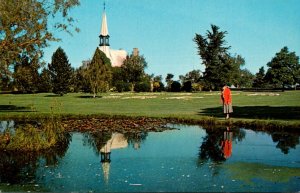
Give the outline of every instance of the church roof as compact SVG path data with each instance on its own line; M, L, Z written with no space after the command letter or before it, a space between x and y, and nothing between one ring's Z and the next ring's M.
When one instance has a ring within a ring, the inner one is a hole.
M108 36L109 35L108 31L107 22L105 10L102 15L102 22L100 35L104 36Z

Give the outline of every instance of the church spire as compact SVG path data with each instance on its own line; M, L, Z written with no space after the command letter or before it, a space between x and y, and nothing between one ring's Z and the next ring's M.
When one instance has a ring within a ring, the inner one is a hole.
M102 16L102 21L100 35L99 34L100 42L100 46L109 46L109 35L108 31L107 22L105 8L105 1L103 5L104 7L104 8Z

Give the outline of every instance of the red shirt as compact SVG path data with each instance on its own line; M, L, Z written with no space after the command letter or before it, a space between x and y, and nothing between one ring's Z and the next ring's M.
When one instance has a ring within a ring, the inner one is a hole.
M231 96L231 92L229 88L227 87L225 87L222 93L223 95L223 100L224 104L231 104L232 102Z
M226 159L230 157L232 153L232 141L230 140L227 140L223 141L223 150L224 158L226 158Z

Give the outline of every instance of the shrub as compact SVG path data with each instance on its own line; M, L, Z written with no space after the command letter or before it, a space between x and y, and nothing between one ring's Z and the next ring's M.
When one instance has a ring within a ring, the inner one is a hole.
M180 92L181 90L181 84L177 81L173 81L171 85L171 92Z
M140 82L136 84L134 88L134 91L137 92L150 92L151 88L150 82Z
M115 87L118 92L125 92L130 91L130 85L131 87L130 83L128 83L121 81L119 81L115 83Z

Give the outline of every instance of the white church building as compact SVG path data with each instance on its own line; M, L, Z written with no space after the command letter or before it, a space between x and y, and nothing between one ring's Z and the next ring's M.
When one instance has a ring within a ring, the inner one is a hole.
M100 39L99 49L106 54L106 56L110 59L112 67L119 67L124 63L122 62L126 59L127 53L126 51L121 49L119 50L114 50L110 48L109 39L109 34L107 25L107 21L105 9L105 4L104 6L104 10L102 16L102 21L100 33L99 37Z

